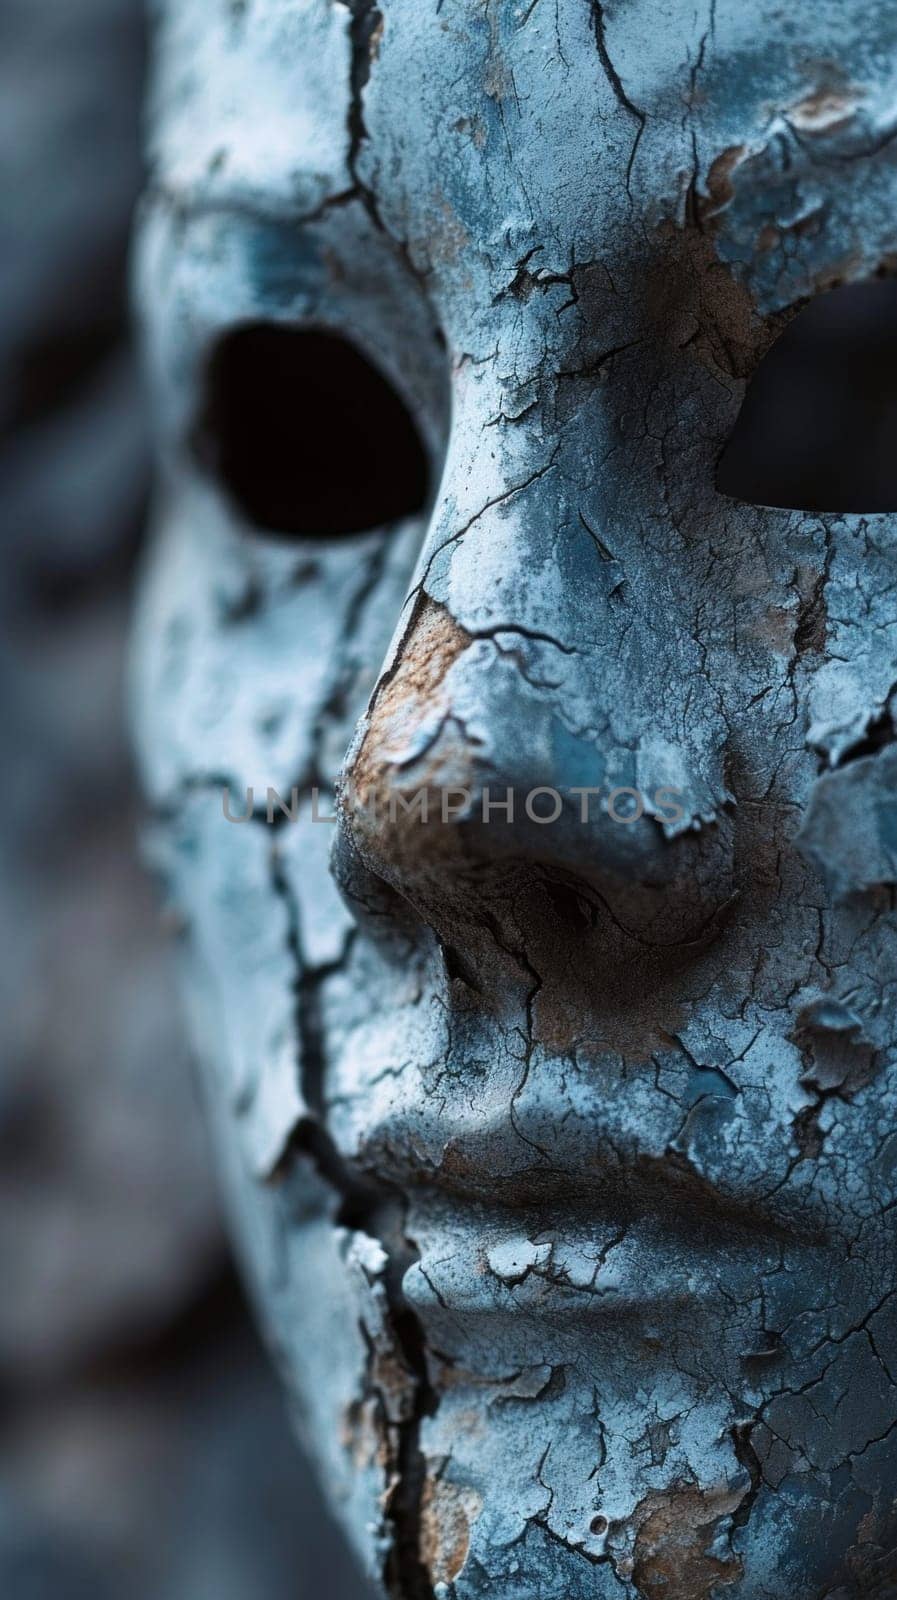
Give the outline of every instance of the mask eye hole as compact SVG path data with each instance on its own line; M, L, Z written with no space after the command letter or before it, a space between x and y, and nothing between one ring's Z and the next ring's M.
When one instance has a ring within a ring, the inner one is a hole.
M281 537L335 537L368 531L421 512L427 504L430 478L426 449L410 412L391 382L348 340L332 332L259 323L243 325L224 336L213 352L207 371L204 411L193 443L202 467L214 473L250 525Z
M840 287L817 297L794 318L761 362L748 387L737 422L719 464L716 483L719 493L751 504L830 513L897 512L897 280L879 280Z

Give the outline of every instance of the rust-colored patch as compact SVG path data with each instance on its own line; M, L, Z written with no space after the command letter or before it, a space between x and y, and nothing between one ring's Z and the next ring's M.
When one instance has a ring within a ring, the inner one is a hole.
M787 115L792 126L802 132L810 134L835 131L849 122L854 115L862 98L861 91L848 87L837 88L829 87L816 89L788 110Z
M680 1000L673 994L653 994L650 1005L613 993L601 1016L600 1028L588 1015L578 988L572 991L547 985L540 991L534 1006L533 1039L548 1051L559 1056L574 1050L580 1060L599 1063L620 1058L630 1065L644 1064L652 1059L670 1037L686 1024Z
M793 647L798 656L809 654L821 655L825 651L828 635L828 617L825 594L826 580L824 573L801 566L798 571L799 606L793 633Z
M452 1582L461 1572L466 1561L470 1542L470 1527L482 1509L482 1497L471 1487L456 1485L450 1482L428 1476L424 1486L420 1509L420 1554L433 1584Z
M649 1600L707 1600L718 1587L733 1583L743 1575L742 1562L735 1556L720 1557L707 1552L721 1521L736 1510L744 1496L744 1490L732 1490L726 1485L705 1489L681 1483L665 1491L652 1492L639 1503L633 1518L638 1524L633 1554L632 1579L639 1594Z
M733 177L735 170L746 158L748 151L746 145L735 145L721 152L711 164L707 174L706 194L698 198L698 215L703 222L717 215L733 199L735 191Z
M717 377L747 380L791 314L760 317L749 289L738 280L716 252L712 217L705 232L699 225L682 228L667 220L658 231L662 248L647 277L647 307L650 325L654 338L671 348L692 354Z
M362 801L377 794L391 765L390 753L408 739L432 709L434 699L451 666L472 642L471 636L458 624L443 605L425 599L402 649L398 665L375 697L366 733L351 774L356 791Z
M387 1472L391 1466L394 1452L391 1448L382 1408L374 1396L370 1396L362 1400L354 1400L344 1410L340 1435L343 1447L349 1455L356 1470L362 1471L377 1463Z
M405 1421L413 1414L415 1395L415 1382L406 1365L396 1350L378 1341L370 1361L370 1382L380 1397L389 1420L396 1423Z
M427 230L427 252L433 267L448 271L455 269L471 245L470 234L441 191L435 189L431 197L432 207L430 224ZM464 281L470 287L472 282L468 275Z
M470 117L462 116L452 125L454 131L460 134L467 134L471 139L475 147L479 150L483 149L486 143L488 135L487 129L481 118L477 116Z
M794 609L774 605L762 609L748 619L739 630L742 637L755 639L783 658L788 656L792 648L795 633L796 613Z
M490 48L483 81L483 87L486 95L498 102L515 94L513 71L509 65L507 49L502 42L499 19L500 8L486 8L490 31Z

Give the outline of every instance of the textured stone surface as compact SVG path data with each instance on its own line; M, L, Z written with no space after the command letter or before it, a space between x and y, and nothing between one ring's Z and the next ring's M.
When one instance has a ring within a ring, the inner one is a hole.
M802 301L832 284L893 268L897 26L890 5L566 0L182 1L163 9L139 278L160 434L161 502L136 634L134 699L147 791L157 812L156 853L187 924L192 999L235 1227L267 1329L331 1494L372 1575L403 1599L818 1600L895 1593L894 982L891 700L897 681L893 518L777 511L733 502L714 490L716 465L758 361ZM338 329L370 354L413 407L442 476L428 516L340 542L261 535L190 454L209 357L228 330L251 320ZM649 811L630 827L566 810L556 826L482 824L482 789L675 787L680 821ZM468 785L470 808L449 826L359 816L345 798L351 777L404 800L421 786ZM266 786L303 793L299 824L266 825ZM310 789L339 790L339 828L313 824ZM221 785L257 796L245 826L223 820ZM329 849L345 903L324 886ZM880 748L851 763L874 726Z

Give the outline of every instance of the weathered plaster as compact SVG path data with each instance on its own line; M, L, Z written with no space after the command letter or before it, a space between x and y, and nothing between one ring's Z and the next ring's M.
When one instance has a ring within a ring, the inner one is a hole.
M183 0L161 10L151 183L144 209L139 279L161 440L157 536L143 585L135 654L136 724L161 861L189 925L191 993L236 1228L265 1322L310 1445L367 1569L403 1599L832 1600L896 1593L894 872L889 704L897 678L893 518L778 512L723 499L714 472L755 364L796 308L828 284L894 270L897 21L889 4L657 0L380 0ZM341 542L278 541L252 531L189 454L209 352L227 329L257 318L337 328L372 356L412 405L441 475L429 517ZM369 825L344 804L328 878L331 829L313 824L227 826L220 786L337 791L341 774L390 793L418 783L471 785L471 812L452 826ZM486 828L476 817L482 787L674 785L684 819Z

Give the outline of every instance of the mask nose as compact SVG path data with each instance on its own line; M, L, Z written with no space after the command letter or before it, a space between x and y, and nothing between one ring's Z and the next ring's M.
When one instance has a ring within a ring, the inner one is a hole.
M570 728L563 718L563 697L551 691L552 660L563 647L542 639L537 673L523 648L533 637L507 628L466 630L442 604L420 597L394 662L380 683L346 765L334 866L348 895L357 900L360 867L368 877L367 903L386 885L442 938L457 946L460 929L494 930L505 914L509 884L553 883L590 902L626 944L680 947L710 938L733 897L733 819L710 785L679 753L660 741L613 753L600 740ZM555 907L574 903L569 895L553 897Z

